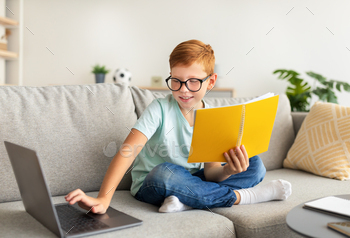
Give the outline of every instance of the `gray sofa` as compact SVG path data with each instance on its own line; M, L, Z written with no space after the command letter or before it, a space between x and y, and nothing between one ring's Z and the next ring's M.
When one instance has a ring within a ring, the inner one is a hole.
M3 141L9 141L36 150L38 154L55 203L65 202L64 195L78 187L91 196L96 197L108 165L128 134L131 128L149 103L156 97L163 97L164 95L133 87L129 87L117 84L94 84L92 85L79 85L36 87L22 86L4 86L0 87L0 206L0 237L54 237L54 235L28 214L24 209L16 182ZM282 168L282 163L306 114L302 113L290 113L289 101L285 95L280 95L279 106L270 144L269 151L260 155L267 169L267 174L262 183L281 178L291 182L293 193L286 201L274 201L251 205L234 206L230 208L219 208L208 210L193 210L176 213L158 213L158 207L138 201L130 195L131 174L126 173L109 205L144 221L141 226L98 235L98 237L270 237L301 237L286 226L286 215L295 206L306 201L323 196L350 193L350 181L343 182L318 176L306 172ZM211 98L209 93L205 99L211 106L228 105L247 100L242 98Z

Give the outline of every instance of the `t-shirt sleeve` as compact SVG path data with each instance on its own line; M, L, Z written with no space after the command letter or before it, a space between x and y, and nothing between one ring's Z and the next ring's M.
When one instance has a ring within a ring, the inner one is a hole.
M161 125L162 121L162 109L160 103L157 99L154 99L148 106L137 121L133 127L143 133L147 138L149 140L154 134Z

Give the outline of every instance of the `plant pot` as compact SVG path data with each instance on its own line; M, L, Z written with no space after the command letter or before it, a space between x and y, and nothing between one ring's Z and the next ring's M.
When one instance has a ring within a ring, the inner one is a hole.
M104 83L105 78L105 74L99 73L101 74L95 74L96 83Z

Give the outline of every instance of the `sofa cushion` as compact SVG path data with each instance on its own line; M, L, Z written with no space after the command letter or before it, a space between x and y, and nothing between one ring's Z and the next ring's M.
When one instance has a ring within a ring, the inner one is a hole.
M153 100L157 98L163 98L168 94L156 92L152 92L149 90L145 89L141 89L135 86L130 86L130 91L131 91L135 106L135 110L138 118L140 117L142 113Z
M286 223L286 217L289 211L296 206L307 201L314 199L331 195L350 194L350 181L341 181L314 175L310 173L298 170L287 169L283 168L278 170L268 171L263 181L258 186L260 186L272 180L279 179L283 179L289 181L292 185L292 194L286 201L273 201L262 203L247 205L235 205L230 208L216 208L212 209L213 212L223 215L232 220L235 225L236 235L241 238L280 237L301 237L291 230Z
M2 115L0 119L0 202L19 200L20 195L7 153L3 141L9 141L34 150L38 153L47 181L53 195L65 194L75 189L79 188L86 192L99 190L106 171L110 162L129 133L137 118L131 93L128 87L122 85L106 84L93 84L91 85L76 85L37 87L22 86L0 87L0 110ZM129 177L125 177L118 189L129 189L131 181Z
M159 213L156 206L138 201L131 195L129 191L116 191L111 201L110 206L114 208L137 218L143 220L143 225L102 234L90 237L133 237L138 238L150 237L154 238L159 237L196 237L200 238L205 237L228 237L232 238L236 237L233 225L231 221L223 216L211 213L210 211L194 210L176 213ZM1 237L54 237L56 236L52 233L27 213L25 211L21 201L0 204L0 231ZM52 198L54 203L65 203L64 196ZM98 192L87 193L89 196L96 197Z
M311 172L315 174L341 180L350 179L350 107L341 106L337 104L329 103L316 102L313 106L303 122L293 145L288 153L283 165L288 168L299 169Z

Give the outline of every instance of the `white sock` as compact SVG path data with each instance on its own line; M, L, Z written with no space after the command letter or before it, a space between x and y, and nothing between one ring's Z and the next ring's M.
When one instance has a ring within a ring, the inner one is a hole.
M162 205L159 209L159 212L165 213L172 212L177 212L186 210L193 209L193 208L186 205L180 202L180 201L177 197L172 195L166 198L165 199Z
M252 188L236 190L240 195L241 197L240 205L250 204L264 202L274 200L285 200L291 195L292 191L291 184L287 181L280 179L276 180L274 180L266 184Z

